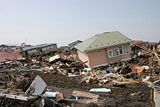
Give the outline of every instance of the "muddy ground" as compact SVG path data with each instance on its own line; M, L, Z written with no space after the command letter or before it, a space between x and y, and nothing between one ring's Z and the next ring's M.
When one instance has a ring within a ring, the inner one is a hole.
M100 95L100 98L105 99L104 103L103 103L102 107L152 107L152 105L150 99L150 93L151 89L147 87L148 86L141 82L139 84L127 86L128 87L107 87L106 85L106 88L111 88L112 92L110 93L95 93ZM92 88L96 88L100 87L98 84L94 83L90 83L88 84L79 82L81 78L82 77L67 77L62 75L58 73L51 73L43 74L42 72L38 72L34 71L33 73L32 71L32 79L38 75L40 75L48 85L48 88L52 89L56 91L59 91L63 93L65 97L69 97L69 96L73 90L78 90L88 92ZM81 105L75 105L78 106L83 106Z
M100 95L100 99L105 99L103 103L100 105L103 107L153 107L150 100L150 93L151 89L147 87L148 86L141 82L140 83L123 87L114 87L110 85L103 86L103 87L108 88L110 88L112 92L110 93L95 93ZM6 71L4 70L5 75L11 75L12 74L17 75L17 78L20 78L18 77L22 72L25 77L29 77L31 83L34 80L37 75L40 75L47 84L47 88L56 91L62 92L64 94L64 98L69 98L73 90L77 90L87 92L92 88L102 88L96 83L92 82L88 84L84 83L80 83L80 81L82 77L78 76L79 77L68 77L58 73L53 72L49 73L45 73L41 71L28 71L24 73L25 72L16 71L12 71L8 70ZM93 104L89 105L75 104L74 103L74 107L97 107ZM66 104L62 102L60 103L58 103L58 107L64 106L66 107ZM19 84L17 85L20 89L21 86L23 89L23 84ZM5 79L4 77L4 82L8 82L9 79ZM3 74L2 71L1 69L1 74ZM1 86L1 88L5 88L3 87ZM11 104L11 106L15 107ZM3 107L7 107L9 106L5 106ZM10 76L9 77L6 78L10 78ZM24 106L23 104L22 107Z

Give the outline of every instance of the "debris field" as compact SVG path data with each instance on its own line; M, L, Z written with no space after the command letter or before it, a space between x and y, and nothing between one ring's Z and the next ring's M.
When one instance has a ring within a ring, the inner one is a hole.
M18 59L10 60L6 60L0 63L0 106L5 107L65 107L155 107L157 103L155 99L154 91L155 87L159 87L160 75L160 61L159 57L160 49L158 48L154 50L144 46L135 45L131 48L135 50L133 54L131 59L127 61L121 61L114 63L102 66L94 67L90 68L85 65L86 62L83 62L79 59L75 50L65 51L59 51L51 55L35 57L25 57Z

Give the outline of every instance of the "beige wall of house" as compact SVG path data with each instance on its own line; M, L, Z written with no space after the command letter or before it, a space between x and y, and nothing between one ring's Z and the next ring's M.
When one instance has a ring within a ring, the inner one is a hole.
M108 63L107 62L106 49L101 49L99 50L91 51L87 53L89 57L89 67L96 66L104 64Z
M116 62L123 60L126 60L131 58L131 53L130 55L131 49L129 44L124 44L126 45L126 47L127 45L129 50L127 54L120 55L112 57L109 58L108 55L108 50L112 50L120 47L124 45L120 45L103 49L92 51L90 51L86 53L79 51L78 50L78 54L79 58L84 62L87 61L89 61L85 64L90 67L97 66L105 64L108 64Z
M88 67L89 65L89 61L88 54L80 51L78 49L78 56L79 58L82 62L86 62L87 60L87 63L85 63Z

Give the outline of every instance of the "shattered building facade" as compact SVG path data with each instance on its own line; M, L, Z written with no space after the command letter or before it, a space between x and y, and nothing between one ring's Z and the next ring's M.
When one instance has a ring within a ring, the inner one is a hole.
M45 44L33 46L27 47L22 48L21 51L22 55L25 56L33 56L44 55L54 53L57 51L57 45L55 43L51 43L49 44Z
M113 31L115 32L105 32L101 34L98 34L90 38L75 46L76 49L78 49L78 54L79 58L82 62L86 62L87 61L86 65L89 67L104 65L109 64L120 61L128 60L131 59L131 54L130 43L132 40L128 38L119 32L117 31Z

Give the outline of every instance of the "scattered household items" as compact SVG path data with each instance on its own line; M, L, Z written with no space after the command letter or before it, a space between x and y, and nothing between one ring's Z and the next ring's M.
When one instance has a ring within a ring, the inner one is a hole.
M33 82L32 82L30 86L25 93L26 94L34 95L38 95L42 94L42 93L46 87L47 85L46 84L40 76L37 76Z
M103 88L93 88L89 91L94 93L95 92L99 92L106 93L111 92L111 89Z

